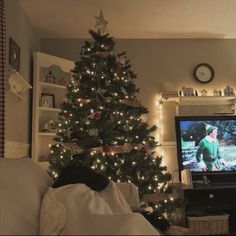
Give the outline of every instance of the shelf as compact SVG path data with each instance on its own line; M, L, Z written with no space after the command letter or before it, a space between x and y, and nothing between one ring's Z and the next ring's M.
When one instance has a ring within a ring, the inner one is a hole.
M172 101L180 103L182 105L195 105L193 104L199 105L222 104L231 104L235 102L236 100L236 96L172 96L174 97L162 98L160 100L161 103L166 102L170 102Z
M53 112L59 112L62 110L59 108L51 108L43 107L39 107L40 112L41 111L45 111L46 113L46 111Z
M56 133L43 132L39 132L38 135L41 136L53 136L51 137L56 136Z
M26 100L26 92L27 90L32 88L32 86L19 74L16 70L12 70L10 75L8 81L10 85L10 89L9 91L18 97L20 100L21 101L25 102Z
M61 112L60 104L61 104L66 96L67 89L67 85L71 78L71 71L74 67L74 62L66 59L39 52L34 52L33 55L33 84L34 84L33 88L32 121L32 154L31 152L32 159L45 169L47 169L48 165L47 158L50 153L50 149L49 144L53 144L57 142L53 140L57 135L58 129L51 129L55 126L53 123L58 121L58 116ZM53 99L53 105L48 105L42 101L42 94L47 94L52 95ZM47 81L46 83L44 79L49 71L51 71L55 77L57 81ZM48 83L50 82L56 82L54 83Z
M48 88L63 89L67 89L67 87L66 86L57 84L42 82L41 80L39 83L42 88Z

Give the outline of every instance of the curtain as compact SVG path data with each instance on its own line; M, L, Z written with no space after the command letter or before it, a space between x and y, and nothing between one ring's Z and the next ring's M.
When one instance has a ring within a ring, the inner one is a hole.
M4 157L4 146L5 122L5 118L4 114L5 110L5 70L6 50L6 35L5 16L5 9L4 0L0 0L0 49L1 47L0 54L0 157Z

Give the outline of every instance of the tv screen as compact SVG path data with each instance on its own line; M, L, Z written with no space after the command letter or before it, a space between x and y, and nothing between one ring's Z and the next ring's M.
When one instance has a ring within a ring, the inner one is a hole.
M177 116L175 119L177 141L178 161L180 171L184 169L190 169L194 174L211 173L215 173L219 172L224 173L228 173L236 171L236 116L191 116Z

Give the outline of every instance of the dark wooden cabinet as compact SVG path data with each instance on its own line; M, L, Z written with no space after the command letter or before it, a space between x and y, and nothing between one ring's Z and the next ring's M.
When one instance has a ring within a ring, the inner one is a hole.
M189 216L197 216L227 214L229 214L229 226L230 232L235 232L236 212L236 185L220 185L218 186L205 186L193 188L185 188L187 189L182 188L183 194L184 199L186 203L185 207L185 211L186 219L188 215ZM187 225L187 220L186 223Z

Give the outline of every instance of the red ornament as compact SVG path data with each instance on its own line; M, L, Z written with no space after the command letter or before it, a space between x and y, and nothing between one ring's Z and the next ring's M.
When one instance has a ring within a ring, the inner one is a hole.
M146 152L148 151L146 146L142 146L140 150L141 151L144 153L148 153Z
M116 57L116 62L115 65L117 69L118 67L118 70L121 66L120 58L118 57Z
M110 151L110 147L108 146L103 146L103 152L105 153L109 153Z
M102 113L98 111L94 113L94 119L96 120L100 120L101 119L101 115Z
M70 113L68 112L64 112L64 117L66 118L70 118Z

